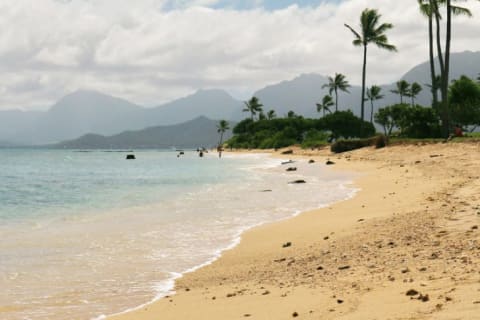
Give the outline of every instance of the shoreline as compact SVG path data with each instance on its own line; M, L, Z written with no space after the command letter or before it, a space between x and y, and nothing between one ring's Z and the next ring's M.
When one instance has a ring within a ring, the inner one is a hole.
M247 317L263 319L269 316L275 319L290 319L295 313L305 318L349 319L371 319L372 313L365 309L365 305L375 304L374 314L380 318L388 316L410 316L414 319L428 318L425 314L444 314L446 302L434 304L428 302L413 304L403 293L411 287L431 291L428 282L436 283L436 277L448 283L445 277L430 274L430 268L437 268L438 259L421 259L428 267L411 267L416 258L408 257L409 250L418 250L423 240L409 234L414 239L403 245L400 230L407 233L416 227L436 230L431 224L444 222L436 211L444 213L444 207L431 199L443 199L444 195L453 193L455 184L471 182L471 170L453 177L445 170L455 166L455 155L463 151L462 146L444 145L427 146L396 146L380 150L364 149L335 156L325 152L295 151L294 157L314 157L318 162L330 157L336 163L335 170L351 170L365 173L353 183L362 189L354 198L320 209L306 212L289 219L256 227L244 233L239 245L225 253L215 262L177 280L175 284L176 295L162 299L137 311L114 316L107 319L153 319L160 316L164 319L241 319ZM463 153L464 160L470 167L477 164L478 148L469 145L471 155ZM394 261L401 257L402 270L387 270L389 262L383 254ZM376 251L369 248L379 242L371 238L382 237L382 244ZM378 299L388 301L387 307L378 304ZM372 259L376 262L367 267L365 259ZM354 247L362 239L365 247ZM438 152L449 153L448 159L444 155L432 154ZM448 300L448 305L457 306L452 300ZM292 245L286 248L281 246L288 242ZM432 164L437 165L439 170L433 170ZM390 251L378 253L385 247ZM386 234L382 234L383 230L391 230ZM394 239L384 243L388 237ZM421 235L429 239L429 234ZM463 304L460 309L467 310Z
M308 210L297 209L286 217L276 218L272 221L264 221L250 226L246 226L237 232L229 244L216 250L213 257L207 261L184 271L177 273L172 271L172 277L162 282L169 282L168 289L162 289L152 300L135 307L130 308L124 311L109 315L99 315L92 320L111 319L133 313L156 303L166 297L177 295L176 286L177 281L188 275L208 266L213 264L223 257L224 253L233 250L240 245L245 234L250 232L255 229L293 219L303 213L324 208L336 203L351 200L360 190L354 187L348 187L354 185L353 179L340 184L338 188L348 190L344 198L340 200L326 203L319 207L314 209L306 209ZM274 159L286 161L286 156L273 153L274 152L262 152L262 150L246 151L243 150L239 152L225 152L225 155L234 157L243 156L256 156L260 155L266 159ZM247 169L249 171L274 169L277 173L282 172L286 166L280 163L274 165L270 162L264 166ZM295 157L299 166L298 160L305 160L305 157ZM302 163L301 166L307 166L307 163ZM309 175L304 177L308 179Z

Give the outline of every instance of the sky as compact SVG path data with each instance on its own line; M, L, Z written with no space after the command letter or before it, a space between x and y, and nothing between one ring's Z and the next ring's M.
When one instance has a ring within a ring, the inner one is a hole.
M97 91L127 99L142 106L155 106L192 93L200 89L223 88L236 98L246 100L257 90L265 86L294 78L303 73L317 73L328 76L337 72L345 74L352 85L361 81L362 49L352 45L352 33L343 26L345 22L358 29L360 12L367 7L379 9L382 21L394 23L394 29L388 32L389 41L397 46L399 52L391 53L369 46L367 84L381 84L395 82L412 67L428 59L427 44L427 21L419 14L416 0L399 1L395 0L305 0L297 1L275 0L66 0L1 0L0 5L0 110L12 109L33 110L46 109L63 96L80 89ZM480 51L478 32L480 28L480 1L469 1L462 4L470 8L475 18L455 17L452 51Z

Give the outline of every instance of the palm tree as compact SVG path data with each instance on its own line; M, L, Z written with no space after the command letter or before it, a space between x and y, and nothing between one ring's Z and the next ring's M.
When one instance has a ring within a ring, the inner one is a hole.
M221 147L223 143L223 137L225 132L230 129L229 124L226 120L220 120L218 124L217 125L217 132L220 133L220 140L218 146Z
M433 20L434 12L435 8L433 2L436 0L418 0L419 5L421 13L428 18L429 40L429 56L431 79L432 106L437 106L438 102L438 92L434 85L436 77L434 50L433 35Z
M329 83L322 86L322 88L329 88L329 91L330 97L334 91L335 94L335 111L338 111L338 90L349 93L348 88L351 87L347 80L346 79L345 75L335 73L335 77L328 77Z
M260 113L262 110L263 105L260 102L258 98L254 96L248 101L244 102L245 108L241 111L245 112L249 112L251 115L251 119L254 120L254 116L258 113Z
M288 110L287 117L288 119L289 117L289 119L297 117L297 116L294 111L290 110L289 112Z
M384 95L381 94L381 87L374 85L372 85L366 92L368 100L370 100L371 104L371 109L370 122L373 123L374 106L373 102L380 99L384 98Z
M273 110L269 110L271 111L268 111L267 115L267 119L270 120L274 119L275 117L276 119L276 112Z
M362 82L361 105L361 117L364 121L364 106L366 74L367 56L367 48L368 44L373 43L378 47L390 51L396 51L396 47L388 43L388 40L385 32L393 27L393 25L389 23L384 23L379 25L381 16L376 10L367 8L361 13L360 22L361 32L357 32L347 24L344 25L354 34L353 46L363 46L363 59Z
M411 100L412 105L413 107L415 103L415 99L418 94L423 90L422 86L419 83L415 82L411 84L409 95L410 96L412 101Z
M446 22L446 33L445 56L444 68L442 71L442 84L441 88L442 102L442 117L444 129L444 133L445 137L448 137L450 128L449 103L448 98L449 76L450 62L451 38L452 34L452 15L463 15L472 16L471 12L465 8L455 6L452 4L452 0L446 0L447 21ZM438 2L443 3L446 1L444 0L437 0Z
M448 94L449 76L450 56L451 34L451 25L452 15L456 16L461 15L472 16L471 12L465 8L453 5L451 0L417 0L419 3L421 12L429 19L429 42L430 50L431 88L434 107L438 107L438 99L437 90L441 88L441 96L442 100L441 109L442 119L446 132L445 134L448 135L448 128L449 124L448 113ZM447 6L447 11L446 41L445 54L445 58L442 52L440 20L443 18L440 12L440 6ZM436 31L436 43L440 72L441 86L435 86L436 79L433 49L433 19L435 19Z
M322 100L322 103L320 104L316 103L317 109L318 113L319 112L323 111L323 116L325 116L325 112L328 111L330 114L331 112L330 107L334 105L333 100L334 99L330 96L332 95L325 95Z
M403 104L403 97L405 96L409 96L410 90L410 85L407 81L403 80L396 82L396 89L392 90L391 91L391 92L399 95L400 97L400 104Z

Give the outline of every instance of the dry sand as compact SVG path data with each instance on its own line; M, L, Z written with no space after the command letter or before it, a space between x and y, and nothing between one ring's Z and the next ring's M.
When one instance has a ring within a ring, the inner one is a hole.
M293 157L316 159L315 165L324 165L327 158L335 162L332 170L346 170L362 173L354 184L362 190L354 198L323 209L307 212L292 219L260 227L246 233L239 246L227 252L216 262L178 280L176 284L177 294L133 312L110 318L115 320L134 319L276 319L480 319L480 229L480 147L478 143L452 143L448 144L395 146L378 150L364 149L333 156L327 151L303 151L296 149ZM284 248L286 242L291 242L291 246Z

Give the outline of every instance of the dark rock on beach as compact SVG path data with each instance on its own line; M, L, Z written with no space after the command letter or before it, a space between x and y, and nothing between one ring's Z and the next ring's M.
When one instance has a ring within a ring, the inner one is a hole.
M296 180L294 181L288 183L290 184L304 184L307 182L304 180Z
M295 167L289 167L289 168L285 170L288 172L297 171L297 168Z
M414 296L419 294L419 292L418 291L414 289L411 289L407 291L406 294L408 296Z
M126 160L135 160L136 158L134 154L129 154L126 156Z

